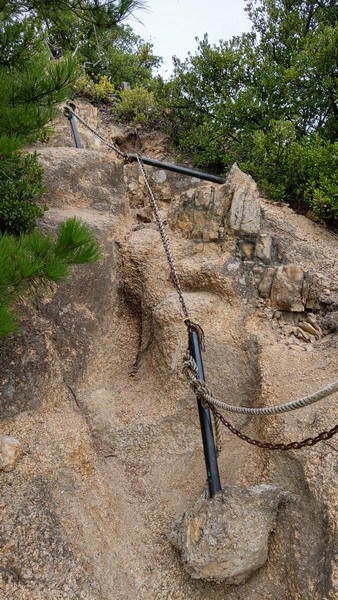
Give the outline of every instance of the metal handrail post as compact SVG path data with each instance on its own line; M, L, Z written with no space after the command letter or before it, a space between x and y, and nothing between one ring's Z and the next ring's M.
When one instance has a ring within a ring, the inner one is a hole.
M211 499L217 492L221 491L221 487L216 450L212 426L210 411L203 406L201 400L198 400L198 407L203 445L209 492ZM197 333L194 331L189 331L189 350L196 363L198 370L198 378L205 381L204 371L199 340Z
M76 148L81 149L83 149L78 130L77 128L76 119L75 115L69 110L68 111L66 106L64 112L70 122L71 127L74 140ZM73 110L75 110L75 105L73 104L69 104L69 107Z
M80 140L79 134L76 123L76 119L75 119L74 115L71 115L70 120L70 122L74 139L76 147L76 148L80 149L84 148L83 147Z

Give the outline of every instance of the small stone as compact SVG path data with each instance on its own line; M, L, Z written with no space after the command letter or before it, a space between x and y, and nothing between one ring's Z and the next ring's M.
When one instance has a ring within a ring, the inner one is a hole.
M248 242L242 242L240 245L240 247L242 258L247 259L251 259L253 255L253 245Z
M255 256L260 259L263 263L268 264L271 262L272 240L271 236L264 234L260 234L257 239L255 247Z
M153 215L152 210L148 207L144 207L137 210L136 215L138 220L144 223L151 223L153 219Z
M152 179L158 184L162 184L166 181L167 177L167 175L165 171L163 170L154 170L154 172L152 175Z
M298 312L304 312L304 300L302 295L304 278L304 271L300 266L293 264L278 267L272 284L270 296L272 304L275 308L285 311Z
M258 287L259 292L263 299L264 298L269 298L271 291L272 286L275 275L276 269L271 267L272 268L267 268L263 275Z
M319 333L318 330L309 323L305 321L299 323L299 327L304 331L316 337L319 337Z
M310 342L311 341L311 337L308 333L304 331L300 328L298 326L297 331L297 337L298 337L306 341L306 342Z
M16 438L8 436L0 435L0 470L8 472L14 469L15 466L19 459L21 451L21 446L20 442Z

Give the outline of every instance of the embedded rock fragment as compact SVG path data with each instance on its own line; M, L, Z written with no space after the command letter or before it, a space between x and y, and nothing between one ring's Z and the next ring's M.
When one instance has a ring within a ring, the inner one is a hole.
M271 263L272 243L272 237L267 234L260 234L256 240L255 251L255 256L260 259L263 263L267 264Z
M9 471L13 470L20 457L21 447L19 440L13 437L2 435L0 437L0 470Z
M274 527L277 510L281 501L287 495L271 485L258 485L248 489L234 488L225 488L211 500L207 498L200 498L192 510L186 513L172 525L169 535L170 542L180 550L185 568L192 578L216 581L224 581L229 584L239 585L244 581L256 570L264 565L268 557L268 543L269 535Z
M206 242L220 240L224 232L224 219L229 209L230 205L225 185L217 186L218 187L208 184L199 186L197 189L189 189L181 195L179 201L174 202L170 210L169 217L169 221L172 228L179 231L189 238Z
M281 310L295 312L300 312L304 311L305 301L303 290L304 284L304 271L300 266L293 264L278 267L273 280L270 295L273 308L274 307Z
M229 218L229 227L240 235L257 235L260 229L261 221L261 210L259 200L259 194L257 186L252 177L242 172L235 163L232 167L230 171L224 186L231 203Z
M259 291L260 294L262 298L269 298L272 286L273 281L275 276L276 269L272 267L270 267L265 270L262 277L258 287Z

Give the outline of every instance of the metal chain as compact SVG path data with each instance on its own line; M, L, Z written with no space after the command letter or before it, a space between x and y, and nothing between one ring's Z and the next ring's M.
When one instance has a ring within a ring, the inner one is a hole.
M334 436L338 431L338 424L328 431L322 432L315 437L311 438L307 438L301 441L294 441L286 444L282 443L278 443L274 444L269 442L263 442L259 440L251 438L243 433L227 421L222 414L219 413L215 407L210 402L204 402L212 412L222 423L226 427L234 434L241 439L251 444L264 449L275 450L285 450L300 449L304 447L311 447L318 443L318 442L327 440Z
M183 294L172 254L168 237L165 230L158 206L146 175L143 162L140 156L137 153L136 157L140 170L144 179L145 183L155 216L157 224L163 244L175 287L179 297L185 319L189 319L189 313Z
M312 404L338 391L338 381L331 384L311 395L286 403L277 406L261 408L243 407L239 407L219 401L214 396L211 390L206 386L205 382L199 379L197 366L193 358L190 354L188 349L184 357L183 368L183 372L190 385L196 394L207 403L211 404L216 407L230 412L237 413L255 415L272 415L284 413L304 407Z
M95 136L103 143L111 149L113 150L124 159L128 159L128 155L112 144L106 140L81 117L67 104L66 106L66 110L73 115Z
M203 381L197 378L198 371L196 364L191 355L187 353L183 367L183 371L195 392L197 397L201 398L212 412L214 417L214 426L217 446L220 450L221 434L219 427L220 421L233 433L243 440L258 447L273 450L283 450L298 449L308 446L312 446L321 441L329 439L338 432L338 424L330 430L321 433L313 438L308 438L302 441L297 441L286 444L274 444L253 439L247 436L233 426L217 411L216 406L232 412L259 415L267 415L278 414L306 406L315 402L333 393L338 390L338 381L332 384L310 396L285 404L274 407L260 408L236 407L216 400ZM140 155L136 154L136 158L145 183L154 213L171 272L174 285L178 294L188 330L192 325L189 319L189 312L184 298L169 242L155 198L146 175L143 162ZM94 136L124 159L128 159L128 155L106 140L67 104L66 109L84 125Z

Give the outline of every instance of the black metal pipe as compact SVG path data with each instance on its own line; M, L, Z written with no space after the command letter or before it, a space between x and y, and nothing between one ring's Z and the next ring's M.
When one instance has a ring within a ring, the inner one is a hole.
M198 399L198 407L200 422L206 467L209 491L211 499L215 494L221 490L221 486L217 458L216 450L213 433L210 411L203 406L201 401ZM199 340L197 333L194 331L189 331L189 346L190 352L197 365L199 379L205 381L204 371Z
M72 132L73 135L76 148L81 149L84 147L82 146L79 134L77 127L76 120L75 116L71 113L70 112L70 117L68 117L70 121Z
M224 179L218 176L203 172L187 167L180 166L169 163L163 162L155 159L151 159L145 156L141 156L141 161L145 164L166 170L172 171L200 179L220 184L222 184L226 181ZM138 159L136 154L127 154L128 158L134 160Z

